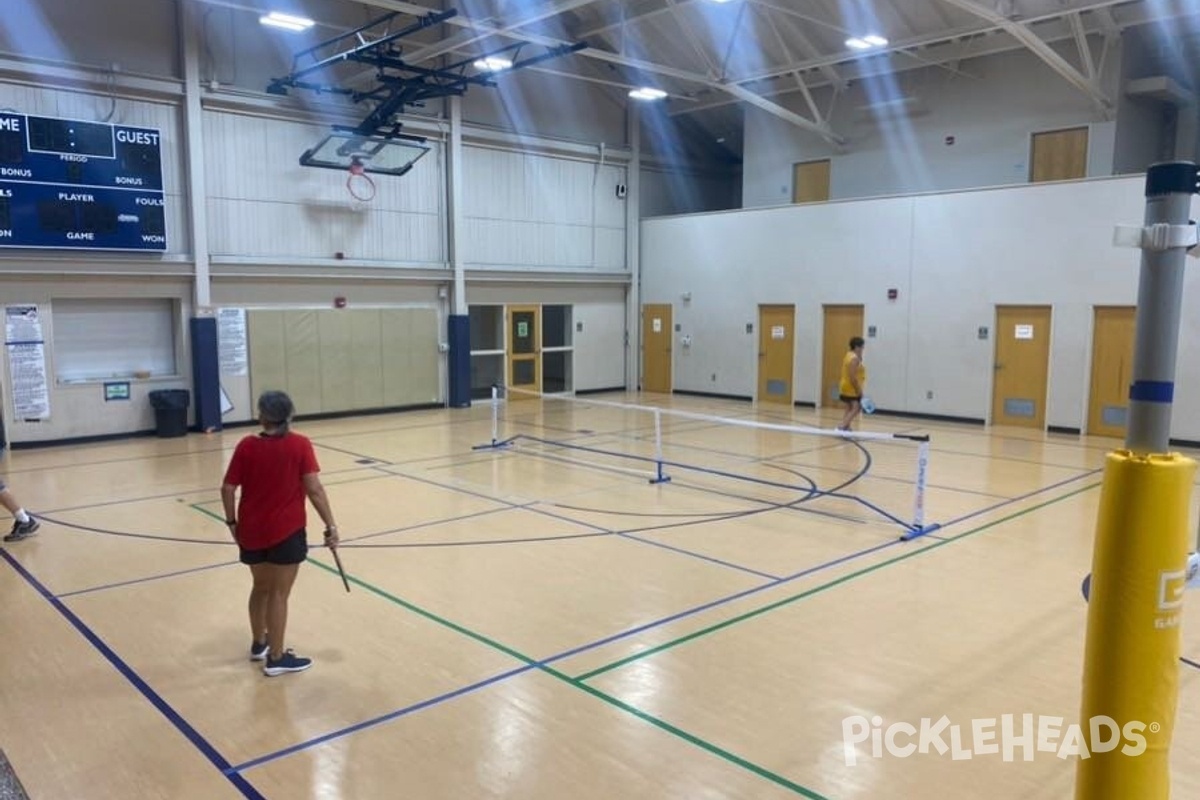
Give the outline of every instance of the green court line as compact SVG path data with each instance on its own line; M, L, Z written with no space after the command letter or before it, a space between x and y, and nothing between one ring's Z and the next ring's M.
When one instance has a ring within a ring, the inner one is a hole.
M346 575L350 582L407 610L533 667L608 704L754 774L811 800L830 800L824 796L718 746L601 691L477 632L442 617L351 575ZM308 562L332 574L337 575L337 569L309 556Z
M215 513L203 507L204 504L209 504L218 502L220 501L204 501L200 503L189 504L189 507L201 513L209 516L223 523L225 519L224 516Z
M783 599L626 657L577 676L574 680L582 682L631 663L713 633L736 624L825 591L858 578L903 561L929 552L959 540L976 534L1100 486L1097 482L1031 507L1022 510L940 541L921 549L915 550L854 572Z

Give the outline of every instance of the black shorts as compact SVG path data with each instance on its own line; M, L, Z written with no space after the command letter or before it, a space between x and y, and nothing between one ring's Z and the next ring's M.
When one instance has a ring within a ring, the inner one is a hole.
M239 547L241 563L251 565L266 563L281 565L289 565L302 563L306 559L308 550L306 529L301 529L286 539L269 548L260 550L247 550Z
M861 401L861 396L856 396L846 395L839 395L840 401L847 403L856 403Z

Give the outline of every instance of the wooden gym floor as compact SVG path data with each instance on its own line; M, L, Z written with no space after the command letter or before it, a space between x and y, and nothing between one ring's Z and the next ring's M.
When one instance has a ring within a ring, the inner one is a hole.
M221 521L218 484L234 444L253 430L8 452L2 468L19 499L46 519L37 538L4 546L0 558L0 745L30 798L347 798L581 800L740 798L1061 798L1071 796L1076 760L1038 751L1032 761L932 753L874 758L867 742L847 765L842 721L854 714L913 724L946 716L970 737L972 720L1056 716L1077 724L1086 608L1079 584L1089 569L1102 459L1117 442L871 416L865 430L928 432L933 438L926 514L942 528L910 543L878 509L906 519L911 514L915 448L890 442L849 442L667 418L670 483L653 484L626 469L648 466L603 452L653 454L649 418L613 409L529 401L511 406L501 434L530 436L509 450L471 450L491 440L490 405L301 423L296 428L314 439L341 532L353 590L347 595L327 553L315 548L293 593L288 644L316 661L307 673L266 679L247 658L247 577ZM1200 795L1200 668L1184 664L1173 757L1174 796ZM755 408L743 402L619 395L604 399L659 404L735 418L833 427L833 412ZM1185 654L1200 663L1200 636L1185 614ZM842 497L811 496L812 483L825 490L842 485ZM537 445L534 438L562 440L584 450Z

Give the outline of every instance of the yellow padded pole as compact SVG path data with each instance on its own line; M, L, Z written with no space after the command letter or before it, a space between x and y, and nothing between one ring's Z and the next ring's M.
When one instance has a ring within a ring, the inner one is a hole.
M1116 746L1104 750L1091 741L1092 752L1078 761L1075 800L1167 800L1170 796L1169 753L1176 715L1181 644L1180 627L1189 545L1189 505L1196 462L1176 454L1140 455L1118 450L1107 457L1102 487L1089 595L1081 723L1083 731L1096 730L1095 720L1110 720L1121 731Z

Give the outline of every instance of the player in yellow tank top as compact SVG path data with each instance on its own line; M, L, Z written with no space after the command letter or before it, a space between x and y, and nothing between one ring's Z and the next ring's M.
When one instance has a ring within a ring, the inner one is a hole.
M850 350L844 355L839 386L840 399L846 404L846 411L840 424L837 426L838 430L849 430L853 421L861 412L861 401L864 395L867 372L862 358L865 341L860 337L853 337L849 343Z

